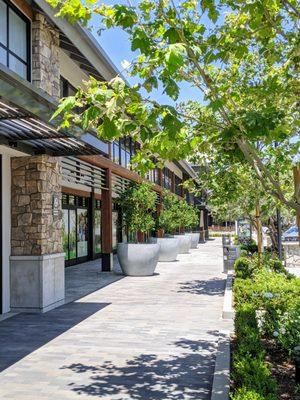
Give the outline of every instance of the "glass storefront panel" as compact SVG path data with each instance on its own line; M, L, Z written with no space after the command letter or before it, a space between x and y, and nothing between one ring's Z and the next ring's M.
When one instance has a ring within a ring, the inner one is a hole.
M101 252L101 211L97 209L94 212L94 251L96 254Z
M76 257L76 214L75 210L69 210L69 259L75 259Z
M68 260L69 258L69 248L68 244L69 236L69 217L68 210L64 209L63 210L62 227L63 245L63 250L65 254L65 259Z
M116 250L118 241L118 211L113 211L112 216L112 244L113 250Z
M86 209L82 209L78 208L77 211L77 257L84 257L88 255L88 239L87 241L88 235L88 213Z

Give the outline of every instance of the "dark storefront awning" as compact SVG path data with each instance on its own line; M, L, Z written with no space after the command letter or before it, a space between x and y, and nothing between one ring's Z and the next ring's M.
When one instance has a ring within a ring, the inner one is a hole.
M5 67L0 64L0 144L6 145L32 155L47 154L54 156L85 155L95 155L100 153L98 149L92 146L81 139L81 136L85 134L81 129L75 127L71 129L58 131L54 124L49 123L50 118L54 111L57 104L48 96L40 90L33 88L31 84L20 78Z

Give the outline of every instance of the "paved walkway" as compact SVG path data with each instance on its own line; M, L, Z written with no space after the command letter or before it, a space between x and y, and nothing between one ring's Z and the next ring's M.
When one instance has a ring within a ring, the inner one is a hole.
M230 323L221 320L225 276L222 272L222 252L220 239L209 242L188 254L179 256L179 261L172 263L159 263L156 276L139 278L131 277L123 278L83 298L42 315L18 315L0 323L0 398L7 400L48 400L89 399L124 400L129 399L142 400L201 400L210 398L216 348L220 330L229 329Z

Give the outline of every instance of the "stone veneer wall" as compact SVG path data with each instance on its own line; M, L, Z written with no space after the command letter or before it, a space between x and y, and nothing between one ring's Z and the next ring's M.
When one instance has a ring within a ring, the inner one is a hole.
M43 15L36 11L32 25L32 83L39 88L43 90L52 97L57 100L60 98L60 77L59 54L59 32L54 27L49 24L44 15Z
M62 233L61 210L59 210L58 215L53 215L53 195L58 195L61 203L61 187L59 183L60 171L59 158L44 156L12 158L11 167L12 174L11 213L12 211L11 252L12 255L38 255L60 253L62 252Z

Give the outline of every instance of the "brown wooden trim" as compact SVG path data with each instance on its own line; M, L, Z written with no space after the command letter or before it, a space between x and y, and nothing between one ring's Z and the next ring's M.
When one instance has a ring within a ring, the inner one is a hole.
M25 16L31 20L33 20L33 10L28 3L24 0L14 0L10 2L16 6L16 7L20 9L20 10Z
M91 192L88 192L81 190L71 188L62 186L61 189L62 192L66 194L69 194L77 196L86 197L91 197Z
M111 181L111 172L108 168L106 171L107 175L107 185L108 189L102 191L102 195L101 214L101 218L102 240L102 253L112 253L112 204Z
M97 200L101 200L102 197L101 194L97 193L94 193L94 198Z
M174 194L175 192L175 175L173 171L171 171L171 190Z

